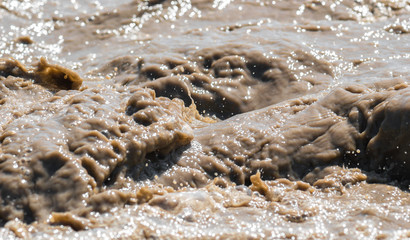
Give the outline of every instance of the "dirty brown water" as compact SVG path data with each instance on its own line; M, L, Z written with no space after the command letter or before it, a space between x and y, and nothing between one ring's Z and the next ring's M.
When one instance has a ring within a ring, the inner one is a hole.
M410 239L410 86L410 2L406 0L338 0L308 1L192 0L110 1L2 0L0 6L0 239L331 239Z

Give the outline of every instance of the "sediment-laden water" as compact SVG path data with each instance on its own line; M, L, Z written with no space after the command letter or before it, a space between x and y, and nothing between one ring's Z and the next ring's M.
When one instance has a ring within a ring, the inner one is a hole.
M2 0L0 5L0 234L2 239L261 239L406 239L410 238L410 36L410 2L406 0L262 1L238 0L110 1Z

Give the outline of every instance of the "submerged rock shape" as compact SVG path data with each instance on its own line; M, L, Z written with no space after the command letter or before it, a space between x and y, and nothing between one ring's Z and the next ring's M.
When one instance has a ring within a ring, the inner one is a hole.
M291 180L303 179L309 172L329 166L336 165L361 168L362 170L388 174L393 179L403 180L404 185L409 179L410 163L407 158L410 150L409 139L410 106L407 99L410 93L407 83L398 83L390 87L380 88L356 85L336 89L321 98L307 97L291 100L259 110L239 115L218 123L196 130L192 148L181 152L176 166L158 180L162 184L169 185L172 179L180 179L171 186L198 186L206 178L211 179L216 176L240 184L250 185L250 176L260 170L262 179L287 178ZM182 172L187 169L197 169L196 174Z
M148 164L156 165L160 168L161 163L146 155L167 155L179 147L189 144L194 135L190 125L202 121L194 108L186 108L180 99L156 98L153 90L135 88L125 89L84 90L73 95L60 94L43 98L41 102L30 106L23 112L21 117L13 119L1 126L3 130L0 136L1 149L0 162L0 218L3 223L16 218L28 223L46 220L52 212L76 211L81 216L91 211L107 211L113 206L123 205L131 198L135 197L135 192L121 192L115 191L145 178L154 177L144 172L144 166ZM14 89L14 94L24 94L29 97L30 88ZM4 105L1 112L24 110L24 105L17 109ZM46 94L48 90L44 90L38 94ZM56 214L53 220L66 218L58 218ZM13 81L10 76L7 81ZM39 96L33 95L33 99Z

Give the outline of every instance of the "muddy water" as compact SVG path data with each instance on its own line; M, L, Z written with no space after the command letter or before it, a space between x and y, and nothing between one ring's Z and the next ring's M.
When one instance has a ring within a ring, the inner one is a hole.
M135 1L59 1L45 0L27 1L8 0L0 2L0 206L1 239L139 239L146 238L181 239L224 238L243 239L410 239L410 103L410 34L410 3L406 1L236 1L225 0Z

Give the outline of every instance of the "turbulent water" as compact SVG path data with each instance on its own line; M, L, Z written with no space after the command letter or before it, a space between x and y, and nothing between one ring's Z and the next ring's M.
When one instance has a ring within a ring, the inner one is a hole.
M2 239L327 239L410 239L410 33L410 2L406 0L326 0L318 1L190 0L112 1L2 0L0 5L0 235Z

